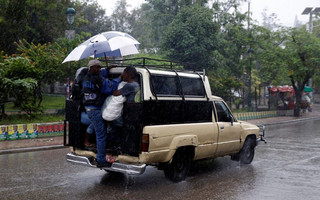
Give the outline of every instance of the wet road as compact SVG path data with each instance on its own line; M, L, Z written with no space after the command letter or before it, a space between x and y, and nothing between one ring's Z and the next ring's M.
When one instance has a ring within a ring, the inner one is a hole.
M266 138L269 144L257 146L255 157L251 165L241 166L237 162L231 161L230 157L218 158L214 160L198 162L191 174L185 181L178 183L173 183L165 178L163 172L149 166L145 173L139 176L131 176L108 173L102 170L73 165L65 162L65 155L69 149L48 150L48 151L0 155L0 199L78 199L88 200L93 199L195 199L261 200L266 199L293 200L318 200L320 196L320 120L319 120L267 127Z

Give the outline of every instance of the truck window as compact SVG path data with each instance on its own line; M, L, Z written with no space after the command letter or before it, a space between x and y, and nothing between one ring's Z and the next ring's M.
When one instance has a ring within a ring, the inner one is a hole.
M153 87L153 92L157 94L159 96L177 96L181 95L179 91L180 86L178 77L176 76L169 76L153 75L151 80L152 80L154 88ZM197 78L183 77L180 76L181 85L183 93L185 96L198 97L204 97L205 95L205 91L203 83L201 78Z
M226 105L221 101L214 101L217 112L218 118L219 123L220 122L231 122L232 118L233 118L231 113L228 109Z
M177 81L175 76L166 76L152 75L152 79L151 79L153 83L154 89L153 93L155 93L159 96L178 96L179 94L177 84L178 86Z
M203 84L202 79L198 78L180 77L182 87L184 95L191 96L203 97L205 96L205 92Z

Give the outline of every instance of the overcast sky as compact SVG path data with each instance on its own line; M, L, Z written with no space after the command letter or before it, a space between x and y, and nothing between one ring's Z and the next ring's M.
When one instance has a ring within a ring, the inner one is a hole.
M305 7L320 7L320 0L251 0L251 7L252 17L260 22L262 18L261 14L264 9L267 9L267 14L275 13L278 17L279 23L285 26L293 26L296 15L299 21L301 21L304 23L308 22L310 16L306 15L301 15L301 14ZM115 5L118 0L98 0L98 2L102 7L106 9L107 15L111 15L112 11L115 7ZM145 0L127 0L127 3L131 5L131 9L139 7ZM246 3L242 8L244 12L248 7Z

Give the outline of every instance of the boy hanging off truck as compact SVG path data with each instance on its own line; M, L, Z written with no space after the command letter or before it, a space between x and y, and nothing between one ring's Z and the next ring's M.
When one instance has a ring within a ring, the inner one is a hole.
M121 79L122 81L119 85L117 90L113 92L113 96L109 96L106 100L102 113L103 118L108 122L107 131L109 137L111 137L112 145L111 150L115 151L119 150L121 141L121 135L123 123L122 112L124 102L129 103L134 103L136 94L139 90L139 84L135 80L137 73L136 69L132 67L126 67L121 75Z

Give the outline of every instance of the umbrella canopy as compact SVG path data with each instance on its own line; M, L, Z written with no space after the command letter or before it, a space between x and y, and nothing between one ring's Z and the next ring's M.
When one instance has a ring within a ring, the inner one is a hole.
M270 92L274 93L281 92L294 93L294 88L291 86L285 85L283 86L279 86L270 88Z
M304 92L313 92L313 89L311 87L307 86L304 87Z
M278 87L271 87L270 90L272 93L277 93L278 91Z
M286 85L284 86L279 86L278 89L279 92L284 92L293 93L294 92L294 88L291 86Z
M126 33L115 31L111 31L107 32L101 33L92 37L75 48L65 59L62 63L73 61L77 61L91 56L98 57L103 57L107 56L111 57L113 56L120 57L139 53L138 49L139 42L134 38L130 35Z

